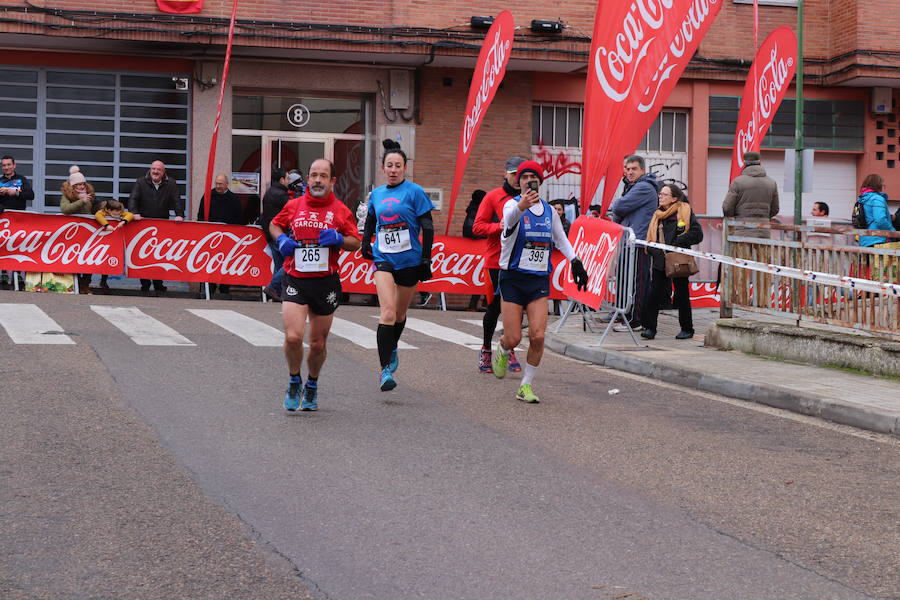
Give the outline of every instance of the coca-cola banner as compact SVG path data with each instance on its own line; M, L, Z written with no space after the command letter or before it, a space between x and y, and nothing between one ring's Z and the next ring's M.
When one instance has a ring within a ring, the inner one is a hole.
M472 294L492 294L490 278L486 268L484 255L486 244L483 240L474 240L458 237L436 235L432 250L432 279L418 285L418 290L437 293ZM352 293L375 293L374 276L374 264L361 256L360 251L351 253L347 252L342 253L339 260L342 291Z
M734 180L745 166L742 158L743 152L757 152L787 91L796 69L798 42L793 30L787 27L779 27L772 32L761 45L754 60L753 67L745 85L735 136L730 177L730 181Z
M485 38L475 66L464 116L462 132L457 153L445 234L449 233L453 212L468 158L484 116L496 93L504 76L509 58L514 32L513 17L509 11L503 10L495 19Z
M8 210L0 215L0 269L20 271L67 273L92 273L112 275L123 273L124 264L124 228L103 231L93 218L40 214Z
M601 202L604 215L622 172L621 157L633 152L639 140L644 136L721 7L723 0L598 0L587 78L583 132L582 183L581 192L583 213L593 199L602 179L606 177Z
M629 95L624 102L625 118L617 122L617 130L613 136L614 146L605 173L606 181L611 183L604 187L601 203L602 209L601 214L605 214L614 193L618 180L623 174L621 158L634 152L661 111L666 101L722 8L723 0L691 0L686 3L686 10L673 32L660 30L660 40L666 42L654 45L657 52L646 66L648 70L642 77L648 81L645 87L633 88L642 92Z
M572 223L569 233L569 240L572 244L576 254L582 261L589 276L587 290L579 291L571 276L570 264L566 260L561 261L563 268L554 268L554 282L559 281L566 296L595 309L599 309L601 304L608 296L608 278L609 268L615 258L624 230L620 225L604 219L589 218L583 216L578 218Z
M198 222L184 222L150 219L130 223L124 228L126 237L125 256L128 277L259 286L266 285L271 278L271 258L265 253L266 243L261 228L255 227Z

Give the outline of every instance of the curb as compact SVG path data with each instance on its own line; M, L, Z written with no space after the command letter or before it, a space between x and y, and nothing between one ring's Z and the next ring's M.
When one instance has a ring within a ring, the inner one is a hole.
M699 370L686 367L682 365L644 359L617 351L566 343L558 335L547 333L544 347L558 354L609 368L664 381L686 387L761 404L884 434L900 437L900 416L879 411L870 407L849 402L837 402L812 395L785 389L777 386L754 383L708 375Z

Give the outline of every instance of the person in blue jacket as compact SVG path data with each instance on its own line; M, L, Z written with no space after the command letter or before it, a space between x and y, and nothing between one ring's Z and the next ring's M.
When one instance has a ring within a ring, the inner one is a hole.
M866 229L891 231L895 231L887 203L888 196L884 191L884 180L879 174L869 174L863 181L858 199L864 210L867 224ZM869 247L887 242L887 238L883 236L859 236L859 246Z
M388 183L371 191L361 250L363 257L374 261L376 270L374 277L380 308L379 324L376 335L380 366L380 390L389 391L397 386L393 376L399 364L397 346L406 322L407 310L418 283L431 279L431 257L434 229L431 213L434 207L424 190L418 185L406 179L407 156L395 140L383 140L385 150L382 160L382 168Z
M624 159L624 182L623 195L612 203L612 220L633 230L637 239L646 239L648 226L658 206L659 184L654 173L646 171L645 159L639 155L630 155ZM643 252L637 252L635 296L632 307L627 316L631 330L638 331L642 329L642 310L650 291L651 272L649 256ZM614 331L627 331L627 325L614 327Z

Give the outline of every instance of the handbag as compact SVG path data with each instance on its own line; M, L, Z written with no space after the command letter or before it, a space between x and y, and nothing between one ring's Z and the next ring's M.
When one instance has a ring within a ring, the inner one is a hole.
M698 266L693 256L684 254L679 252L670 251L665 253L665 273L668 278L686 278L699 272Z
M665 254L665 273L667 278L686 278L699 272L698 266L693 256L673 251L667 251ZM659 229L659 238L664 240L662 227L660 224Z

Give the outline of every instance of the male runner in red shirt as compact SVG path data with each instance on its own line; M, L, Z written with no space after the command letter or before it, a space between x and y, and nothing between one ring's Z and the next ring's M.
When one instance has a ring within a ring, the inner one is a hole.
M283 402L285 410L317 410L317 384L319 374L326 357L326 339L342 294L338 270L338 257L341 250L356 251L361 243L354 215L332 192L336 179L333 163L326 159L316 159L310 167L305 195L289 201L270 223L269 230L281 254L285 257L282 302L282 309L285 332L284 350L290 374L289 386ZM303 356L303 342L307 316L310 324L309 354L307 359L308 375L306 384L302 386L301 371ZM293 238L287 234L286 230L292 230Z

